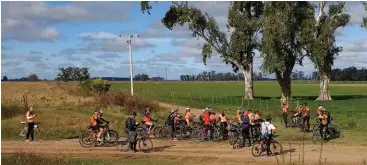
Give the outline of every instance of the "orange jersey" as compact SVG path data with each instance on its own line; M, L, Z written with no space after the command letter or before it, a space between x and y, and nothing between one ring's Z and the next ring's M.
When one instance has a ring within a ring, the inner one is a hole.
M146 122L150 122L150 114L148 114L144 116L144 121Z
M97 124L98 114L95 114L91 117L90 122L91 127L92 126L96 126Z
M308 106L307 106L303 108L303 115L304 117L309 115L309 113L310 111Z
M193 116L190 112L186 112L185 117L185 119L192 119L193 117Z
M322 120L321 121L323 125L327 125L328 118L327 114L322 114Z
M36 118L35 117L31 117L31 115L32 115L30 111L29 110L26 114L26 118L28 123L31 123L36 122ZM30 117L32 118L27 118Z

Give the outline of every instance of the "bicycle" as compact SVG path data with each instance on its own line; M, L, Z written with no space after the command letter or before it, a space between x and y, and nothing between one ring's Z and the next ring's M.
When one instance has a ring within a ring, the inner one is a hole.
M259 157L264 152L266 152L267 148L267 146L264 140L266 139L264 139L259 141L252 146L251 152L254 157ZM273 135L273 139L272 137L270 147L270 151L273 155L277 155L281 153L282 153L282 148L281 144L274 140L279 135ZM263 144L261 143L264 142Z
M151 139L149 137L147 133L143 127L138 127L137 130L137 144L140 150L141 150L144 152L145 152L149 151L153 149L153 143ZM128 137L119 137L116 144L116 148L123 152L126 152L130 150L130 146L129 148L130 142Z
M293 128L297 127L301 129L302 131L303 127L302 119L301 117L297 115L297 116L292 115L288 115L287 118L287 126ZM283 117L281 117L281 124L284 128L285 126L285 122Z
M89 126L87 131L83 133L79 136L79 142L82 147L90 147L101 146L105 144L114 144L117 142L118 138L119 137L117 132L111 129L110 130L109 124L104 124L106 125L100 126L103 128L101 136L102 141L97 141L97 137L98 131L93 131L91 127ZM92 135L95 134L95 136Z
M328 126L327 130L325 129L322 130L322 133L322 134L326 135L325 139L327 140L336 139L334 138L339 138L341 133L340 130L339 126L333 123L330 123ZM320 124L316 125L315 123L313 131L312 139L315 144L317 143L324 142L324 139L320 133L321 133L320 128L321 130L321 128Z
M34 133L35 136L38 137L44 141L46 140L48 135L46 131L41 129L40 129L38 125L42 123L39 122L37 123L35 123L34 128L31 133ZM20 133L18 135L21 139L22 141L26 140L26 135L28 131L28 127L27 122L25 122L21 121L21 124L25 126L24 127L23 129L20 129Z

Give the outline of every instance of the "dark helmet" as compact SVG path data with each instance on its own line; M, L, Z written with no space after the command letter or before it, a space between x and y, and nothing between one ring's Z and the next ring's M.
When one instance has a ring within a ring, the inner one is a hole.
M133 111L131 114L133 116L137 116L137 113Z

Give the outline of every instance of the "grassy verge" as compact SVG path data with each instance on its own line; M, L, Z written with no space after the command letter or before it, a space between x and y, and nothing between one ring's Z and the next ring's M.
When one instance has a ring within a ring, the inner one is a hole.
M48 139L64 139L77 138L88 126L90 118L94 112L94 108L64 108L60 108L48 109L37 109L36 113L38 116L38 121L41 122L40 128L48 132ZM105 108L104 111L104 118L110 121L111 128L119 133L119 135L123 135L125 127L124 123L128 115L127 111L121 108ZM18 135L22 126L19 121L24 121L24 115L20 115L15 117L7 119L1 121L2 125L1 132L2 130L2 140L15 140L19 138ZM153 115L156 119L157 113L160 116L167 116L168 111L158 109ZM143 117L142 113L138 113L137 119L142 121Z
M153 165L159 165L180 164L184 164L184 162L176 160L153 160L143 159L121 158L98 158L100 159L92 158L79 158L61 157L38 155L30 153L16 153L12 154L3 154L0 162L4 165L27 165L31 164L44 165L48 165L52 164L57 165L79 165L83 164L106 165L126 164L143 165L148 164Z

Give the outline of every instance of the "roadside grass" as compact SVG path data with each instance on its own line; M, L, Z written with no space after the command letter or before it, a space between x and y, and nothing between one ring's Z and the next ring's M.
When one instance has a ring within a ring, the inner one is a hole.
M44 165L48 165L52 164L57 165L79 165L84 164L105 165L128 164L139 165L143 165L147 164L154 165L160 165L181 164L185 164L187 163L177 160L172 160L164 159L166 160L158 159L140 159L111 157L107 158L78 158L55 156L38 155L31 153L18 152L11 154L2 154L1 163L5 165L27 165L31 164Z
M260 109L264 115L271 114L273 117L273 121L278 127L282 127L280 124L280 104L279 100L280 90L279 85L275 82L270 81L268 82L254 82L255 97L255 101L250 101L242 100L243 90L243 82L135 82L134 89L136 95L169 103L176 105L187 106L198 108L204 108L210 105L215 111L224 110L230 117L234 117L237 107L241 106L247 109ZM299 81L292 84L292 93L293 99L291 102L291 109L295 109L298 103L307 103L311 110L310 126L312 127L315 120L316 109L318 104L322 104L332 115L335 123L341 127L343 137L332 141L334 143L361 143L366 144L367 138L367 109L366 105L367 99L367 84L356 83L334 82L330 85L330 89L331 95L334 100L330 101L315 101L319 91L319 84L310 82L302 84ZM280 140L303 139L303 134L296 129L280 129ZM112 89L129 91L130 87L130 83L121 82L112 84ZM306 139L311 140L311 133L306 135Z
M38 109L34 112L38 115L38 122L42 122L39 127L44 130L48 133L47 139L50 140L78 138L81 133L86 130L89 124L90 117L95 113L93 108L61 108L48 108ZM116 107L112 108L104 108L104 118L110 122L110 128L116 131L120 135L124 135L125 121L128 116L128 112L121 108ZM19 115L12 118L6 119L1 121L2 127L1 129L2 133L2 140L17 140L20 129L24 127L20 122L25 120L25 115ZM151 116L155 118L157 114L164 116L168 115L169 111L165 110L156 110L158 111ZM143 120L143 114L138 112L137 120Z

